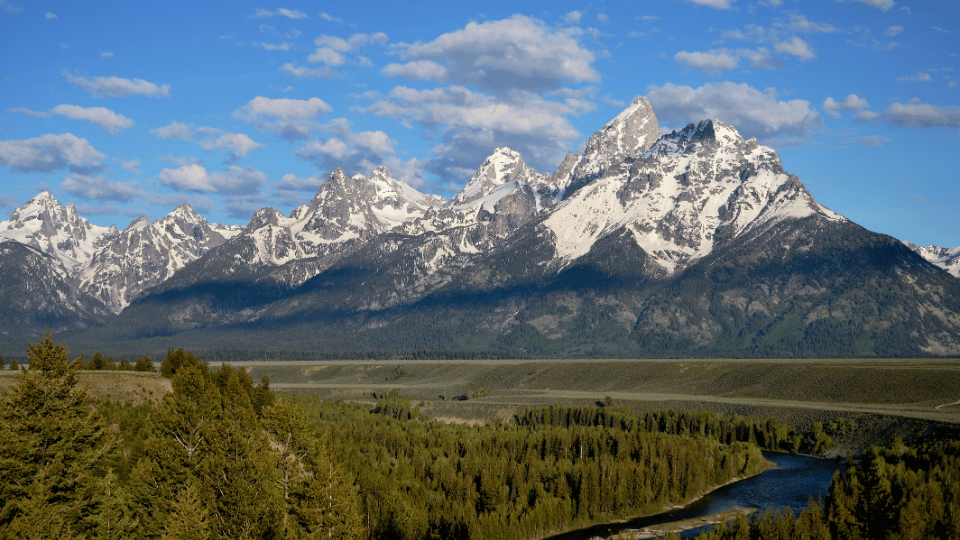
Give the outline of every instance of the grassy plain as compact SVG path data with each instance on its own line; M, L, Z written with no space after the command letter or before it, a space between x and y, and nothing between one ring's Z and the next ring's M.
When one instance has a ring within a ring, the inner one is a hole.
M870 360L528 360L410 361L250 362L233 364L248 368L255 381L267 374L275 391L374 403L377 397L395 388L415 403L422 402L422 411L434 417L456 422L486 422L509 417L528 408L555 404L584 405L608 399L636 410L669 408L773 418L798 428L843 417L856 419L862 430L854 444L858 449L870 444L885 444L896 435L914 439L942 435L943 429L960 431L960 360L898 359ZM849 448L842 444L835 452L846 452Z
M162 377L157 373L150 373L123 371L84 371L79 374L78 386L85 386L89 396L99 399L138 404L148 402L158 402L164 395L172 390L170 380ZM6 371L0 371L0 391L6 391L16 383L16 372Z

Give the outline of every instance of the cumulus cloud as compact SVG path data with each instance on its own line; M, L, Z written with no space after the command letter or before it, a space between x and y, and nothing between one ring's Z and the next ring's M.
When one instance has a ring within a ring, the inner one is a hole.
M582 13L579 11L572 11L564 15L563 19L566 24L571 25L576 25L580 24Z
M887 11L895 5L895 2L892 0L853 0L866 5L880 9L882 11Z
M253 18L267 18L279 15L284 16L290 19L304 19L309 18L308 15L298 10L293 10L280 7L275 12L262 8L257 8L254 14L248 17Z
M255 47L260 47L267 51L288 51L292 48L292 44L288 42L284 42L279 44L275 44L267 43L263 42L251 41L251 45Z
M779 70L784 68L783 64L778 60L773 57L768 49L764 47L754 49L738 49L737 54L741 57L746 58L750 63L751 67L758 69Z
M15 170L23 172L46 172L68 168L75 172L87 173L102 169L101 163L108 157L95 150L86 139L79 138L70 133L56 135L47 134L40 137L23 140L14 140L0 141L0 162Z
M595 56L577 42L576 33L548 28L540 21L519 14L507 19L480 23L471 22L464 29L444 34L430 42L398 45L397 50L402 59L414 62L433 62L444 70L433 68L429 70L404 69L404 64L392 64L383 70L385 74L395 73L410 77L424 78L479 88L502 94L518 90L540 91L561 87L564 83L598 82L601 76L590 66Z
M471 171L498 146L508 146L522 153L528 163L543 171L554 166L569 148L568 142L579 135L565 116L581 114L592 109L593 105L579 97L568 97L562 101L551 101L532 93L518 94L509 102L459 86L423 90L404 87L396 87L386 96L375 96L370 105L359 111L393 118L407 125L419 124L427 137L437 141L431 152L436 156L430 165L434 171L441 169L448 171L464 170Z
M249 194L258 192L267 180L264 173L251 167L230 166L226 171L210 173L200 164L190 164L174 169L164 168L160 173L157 178L162 184L177 191L200 192L210 192L224 194Z
M287 140L304 139L309 137L310 131L318 128L319 124L314 119L333 109L321 99L315 97L308 100L286 99L271 99L266 97L258 96L234 112L234 117L254 124L261 131L273 131Z
M277 70L286 72L298 78L317 79L331 78L337 76L337 72L326 66L315 68L301 67L294 63L285 63Z
M881 113L871 113L858 118L862 121L869 121L880 122L895 125L899 127L926 128L939 127L960 128L960 106L940 106L923 102L920 98L914 97L906 103L895 102L890 105Z
M339 166L351 174L359 173L367 174L382 163L384 158L395 153L394 147L396 143L381 131L354 132L348 120L343 118L334 120L321 129L330 136L323 139L311 140L296 149L295 154L300 158L315 164L320 170L330 170Z
M56 19L57 17L57 15L51 12L46 12L45 16L47 20Z
M185 124L174 121L169 125L159 128L151 129L150 132L159 137L166 140L192 140L194 137L192 125Z
M903 26L890 26L884 31L883 35L890 37L897 35L903 31Z
M105 52L103 51L99 53L101 57L104 58L114 57L114 53L112 52Z
M716 84L706 84L698 88L667 83L659 87L651 85L647 89L647 98L661 121L682 125L708 118L720 120L735 127L743 136L764 139L783 137L803 137L807 130L819 127L822 123L822 117L804 100L781 101L775 89L770 88L760 91L745 83L738 84L729 81Z
M22 107L15 108L11 108L7 109L7 112L12 113L19 113L38 118L47 118L51 115L49 113L42 111L35 111L28 108Z
M122 115L115 113L104 107L94 107L86 108L74 105L61 104L51 109L52 113L79 120L83 120L97 125L112 135L116 135L125 129L133 126L134 122L130 119Z
M912 82L930 82L933 80L930 74L925 72L919 72L914 76L908 76L902 77L897 79L898 82L905 82L903 81Z
M245 134L228 132L217 128L209 127L201 127L195 128L191 125L180 123L175 121L166 126L150 130L155 135L166 140L182 140L194 142L207 151L217 150L231 162L245 156L250 152L264 147L265 145L255 142Z
M312 192L318 190L321 184L325 181L325 177L319 174L311 177L302 179L293 174L284 174L280 182L274 188L282 191L297 191Z
M141 162L139 158L135 158L132 160L127 161L114 157L113 159L119 163L121 167L129 172L136 174L142 174L141 166Z
M341 52L347 52L371 44L385 45L388 40L388 35L382 32L368 34L364 33L353 34L347 39L323 34L314 40L314 44L320 47L326 47L334 49Z
M682 51L677 53L674 57L675 61L683 65L688 67L702 70L706 74L715 75L736 68L738 63L737 57L724 50L715 50L707 52L692 52Z
M346 63L346 57L341 54L332 48L328 47L320 47L307 57L307 61L313 63L321 63L330 66L338 66Z
M816 58L815 54L808 43L801 38L795 36L789 40L778 43L774 46L774 50L779 53L787 54L795 56L803 61L808 61Z
M128 79L117 77L99 77L91 78L84 76L71 74L68 70L63 70L62 74L70 83L78 86L92 96L97 98L112 97L127 97L137 95L159 98L169 97L170 86L166 84L159 85L142 79Z
M822 105L823 110L829 114L832 118L840 118L840 111L860 111L869 107L869 103L865 99L861 98L854 94L849 94L843 101L837 102L831 97L826 98Z
M75 196L90 200L128 202L143 196L143 190L134 182L112 182L103 175L95 176L76 174L69 174L60 185L65 190Z

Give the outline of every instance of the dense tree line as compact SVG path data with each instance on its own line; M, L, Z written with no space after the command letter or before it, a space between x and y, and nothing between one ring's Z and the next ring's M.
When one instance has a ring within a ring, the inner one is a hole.
M29 370L20 371L16 385L0 399L0 538L58 538L242 539L365 538L356 485L331 456L329 442L296 404L276 402L265 381L255 387L246 372L225 366L213 373L194 356L171 350L169 358L180 361L172 375L173 390L155 408L94 404L76 384L81 361L69 362L66 347L55 345L50 334L28 349Z
M713 413L666 410L649 411L639 415L621 407L613 407L600 401L597 407L578 407L556 406L528 411L515 417L518 425L535 427L544 425L565 427L578 426L602 426L627 431L639 430L685 436L702 437L728 444L736 442L747 442L768 450L815 454L819 454L835 445L834 438L849 433L856 425L850 420L840 419L825 426L821 423L814 423L809 431L793 429L772 419L761 421L754 418L737 415L730 417Z
M599 425L499 424L483 426L444 424L417 416L415 407L394 392L381 398L372 412L368 406L341 402L322 402L308 397L300 399L313 419L329 431L341 462L357 477L371 534L373 538L532 539L583 524L660 510L666 505L681 504L733 479L759 473L767 464L756 445L735 441L728 445L714 440L648 430L638 421L628 429Z
M772 540L776 539L833 540L939 539L943 540L960 539L960 440L924 444L917 448L909 447L898 442L885 449L874 448L864 455L861 463L852 465L845 473L835 473L826 501L812 501L798 517L790 513L768 511L749 520L742 516L730 524L723 524L700 536L698 540Z

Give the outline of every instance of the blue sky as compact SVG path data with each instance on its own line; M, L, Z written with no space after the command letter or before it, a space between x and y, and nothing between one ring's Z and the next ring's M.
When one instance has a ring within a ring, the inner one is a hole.
M0 0L0 218L45 189L98 225L123 227L142 214L155 221L184 200L214 223L246 224L255 210L270 205L285 213L310 199L333 167L367 175L380 164L422 191L451 197L495 148L509 145L539 172L552 172L568 150L579 151L589 136L641 94L651 102L664 131L706 118L717 118L778 151L788 172L797 175L820 202L867 228L921 245L960 246L960 9L954 1L844 0L612 0L588 2L485 2L481 6L458 2L342 2L265 4L261 2L52 2Z

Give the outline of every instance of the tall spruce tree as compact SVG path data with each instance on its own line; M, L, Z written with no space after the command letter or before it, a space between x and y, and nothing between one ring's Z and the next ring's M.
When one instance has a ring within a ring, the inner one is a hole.
M96 479L102 476L116 440L107 432L105 422L96 408L87 402L85 389L76 389L78 362L67 363L68 351L65 346L54 344L52 335L47 331L46 336L28 347L29 370L21 371L13 388L0 399L0 465L0 537L43 537L37 528L46 529L52 534L67 537L74 533L84 534L86 527L82 519L90 510L92 495L96 490Z

